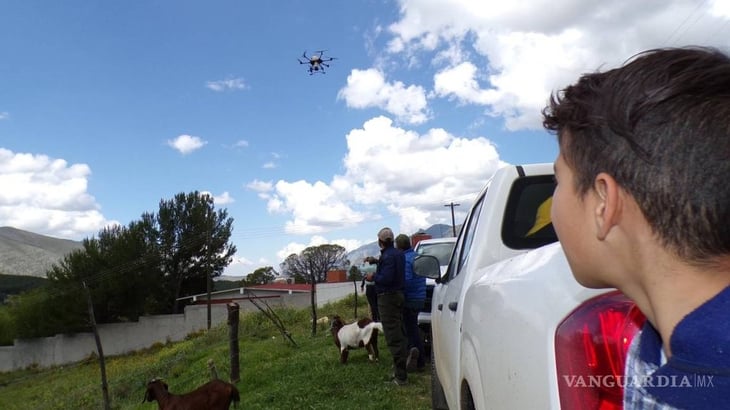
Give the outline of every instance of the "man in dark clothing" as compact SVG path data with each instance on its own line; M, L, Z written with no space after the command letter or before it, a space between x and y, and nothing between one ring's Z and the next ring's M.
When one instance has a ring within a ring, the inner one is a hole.
M418 314L424 308L426 295L426 278L416 275L413 271L413 263L416 255L414 250L411 245L411 240L407 235L401 234L396 237L396 248L401 251L405 259L404 305L403 316L403 321L405 326L408 342L407 371L412 371L416 370L421 371L425 368L425 351L420 329L418 325Z
M374 280L377 294L378 308L387 344L393 359L394 372L392 382L398 385L407 385L407 374L406 367L408 342L402 316L404 304L405 259L402 253L394 248L394 236L392 230L386 227L380 230L378 234L378 241L381 251L375 274L368 274L368 280Z
M370 309L371 314L371 318L373 321L380 322L380 317L378 308L377 303L377 293L376 289L375 284L372 280L368 280L368 275L364 275L361 284L361 291L364 291L366 295ZM373 264L378 262L372 261ZM366 259L367 261L371 259Z

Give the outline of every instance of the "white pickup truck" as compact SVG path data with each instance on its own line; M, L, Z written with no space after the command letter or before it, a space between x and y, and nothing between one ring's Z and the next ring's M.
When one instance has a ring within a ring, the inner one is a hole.
M437 409L622 409L622 377L626 351L631 340L645 319L635 306L616 291L586 289L574 280L550 221L550 207L554 184L552 163L500 167L477 197L461 229L446 272L441 274L436 257L418 256L413 266L417 274L436 279L432 300L431 322L432 332L432 406Z

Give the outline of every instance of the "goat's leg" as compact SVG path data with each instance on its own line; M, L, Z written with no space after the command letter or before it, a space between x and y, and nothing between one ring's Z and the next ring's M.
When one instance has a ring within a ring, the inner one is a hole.
M377 362L379 358L378 341L378 333L376 329L373 333L369 344L370 344L371 347L373 352L374 361Z
M345 348L341 352L340 359L340 363L342 364L346 364L347 360L348 360L349 350Z
M366 349L368 352L368 357L369 361L373 362L377 360L376 356L375 358L375 353L373 347L371 343L369 343L365 345Z

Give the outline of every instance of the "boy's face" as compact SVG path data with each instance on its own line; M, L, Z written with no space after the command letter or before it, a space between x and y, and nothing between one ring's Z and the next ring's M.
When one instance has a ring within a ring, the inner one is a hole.
M574 276L578 282L587 287L596 288L605 287L608 285L599 279L600 269L595 247L595 234L592 228L594 224L590 195L581 196L575 189L574 172L565 160L561 151L554 164L557 184L554 192L551 213L552 222Z

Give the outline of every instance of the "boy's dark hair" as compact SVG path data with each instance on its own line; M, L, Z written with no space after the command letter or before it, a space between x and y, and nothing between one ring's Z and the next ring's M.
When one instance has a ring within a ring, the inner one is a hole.
M636 201L654 232L663 244L685 258L697 262L730 253L730 118L730 58L716 49L693 47L649 50L636 56L623 66L606 72L586 74L575 84L552 96L548 105L543 111L543 127L557 134L563 157L575 172L575 187L582 196L590 189L597 174L603 172L610 174Z

